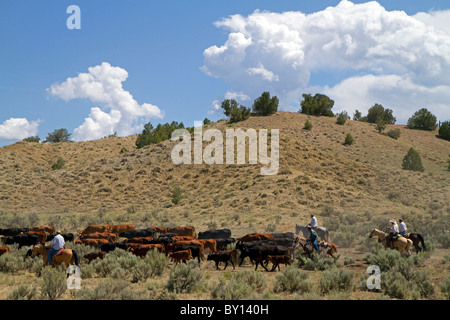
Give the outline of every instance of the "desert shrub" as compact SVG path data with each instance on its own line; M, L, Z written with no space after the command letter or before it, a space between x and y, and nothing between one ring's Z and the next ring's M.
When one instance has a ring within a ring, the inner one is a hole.
M38 143L40 142L40 138L37 136L29 136L31 137L24 138L23 141L28 142L33 142Z
M353 246L356 236L353 232L347 231L348 232L345 231L337 230L333 236L333 242L339 247L341 247L348 248Z
M253 290L251 286L247 283L241 279L233 278L231 280L227 280L223 278L219 278L219 282L211 291L211 298L218 300L237 300L248 299L251 294Z
M399 129L394 129L390 130L385 134L391 138L396 139L396 140L400 137L401 133Z
M313 128L312 124L309 119L305 122L304 127L304 129L309 131L312 130L312 126Z
M439 283L439 285L441 292L446 299L449 300L450 300L450 276L447 276L447 277L444 281Z
M23 284L17 288L10 294L8 295L7 299L10 300L35 300L37 295L37 291L36 287L32 286L31 287L27 285Z
M347 119L349 119L349 117L346 111L343 111L341 112L337 115L336 124L340 125L344 125Z
M65 160L61 157L60 156L56 162L52 164L51 168L53 169L51 170L58 170L64 168L65 162Z
M376 123L376 130L380 133L384 131L387 125L387 123L382 117L378 117L376 120L375 125Z
M11 253L0 256L0 272L15 274L22 270L26 269L26 263L23 258L25 254L22 249L21 251L24 255L20 255L16 250L12 250Z
M400 259L392 269L381 274L381 281L383 292L393 298L404 299L411 299L428 298L434 293L434 289L427 271L415 270L413 261L406 259Z
M43 299L56 300L58 299L66 292L67 288L66 275L64 267L61 266L56 268L43 268L41 276L42 276L41 285L41 296Z
M109 279L99 283L94 289L83 288L76 292L76 299L79 300L142 300L146 299L146 292L142 290L133 290L128 282L123 280L115 280Z
M422 108L414 113L412 117L409 118L407 124L408 128L412 129L423 130L432 131L436 129L437 125L437 121L436 116L435 116L425 108Z
M389 270L392 268L402 259L400 253L396 250L380 250L376 253L370 253L366 255L363 259L365 261L369 264L371 265L375 265L379 266L381 271L384 272Z
M246 270L248 271L243 271L235 273L232 274L235 279L240 281L244 281L246 283L255 291L260 292L264 289L266 285L266 281L262 273Z
M289 265L281 273L276 276L276 282L274 288L274 292L285 292L292 293L297 292L302 294L310 292L313 286L313 283L307 279L309 273L303 272L293 265Z
M183 197L181 188L180 188L177 186L173 188L172 195L172 203L174 203L176 205L181 201L182 197Z
M162 275L164 270L168 263L168 259L165 255L160 253L156 250L149 251L145 257L145 258L138 262L131 270L133 277L133 282L141 281L145 281L149 278Z
M354 144L354 139L350 133L349 132L346 136L344 143L344 145L350 145Z
M411 147L406 155L404 156L402 164L402 169L405 170L417 171L422 172L425 170L422 164L421 158L417 151Z
M202 279L202 273L194 267L193 264L179 264L172 268L170 273L169 278L167 282L166 287L169 291L177 293L189 293L194 291L199 285Z
M321 255L314 252L309 256L302 253L302 250L296 250L295 257L298 262L298 267L305 270L312 270L321 271L336 267L335 261L330 257Z
M336 291L352 291L356 288L353 279L353 272L349 270L345 269L333 269L331 270L325 271L321 278L319 282L319 289L321 294L324 295L331 292Z

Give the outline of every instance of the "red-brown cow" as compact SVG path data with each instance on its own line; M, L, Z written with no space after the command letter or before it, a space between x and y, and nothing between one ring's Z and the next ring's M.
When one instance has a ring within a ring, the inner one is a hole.
M149 244L149 241L153 240L155 238L151 237L134 237L136 238L125 239L124 242L130 244L134 243L137 244Z
M51 226L36 226L38 227L33 227L29 228L29 231L40 231L45 232L51 235L55 235L56 231L55 227Z
M130 244L129 249L127 249L135 255L141 257L145 257L147 253L151 250L157 249L158 252L162 253L166 252L165 251L164 245L160 244Z
M113 233L117 233L118 234L122 232L128 231L135 230L135 225L133 224L123 224L121 225L112 225L109 232Z
M153 226L146 228L149 229L161 234L167 233L167 228L163 227L160 227Z
M88 238L86 239L79 239L74 242L76 244L81 244L93 247L99 247L104 244L111 243L106 239L92 239Z
M119 235L115 233L104 232L104 233L97 232L95 233L86 233L80 234L80 239L105 239L109 241L110 242L115 242L119 239Z
M92 261L96 259L104 259L106 255L106 252L102 251L97 251L99 252L94 252L86 254L83 257L88 260L88 264Z
M244 242L257 241L262 240L266 240L272 238L273 238L273 236L272 234L268 234L252 233L253 234L248 234L242 237L236 239L239 240L237 241Z
M195 227L191 226L185 226L181 227L167 228L167 233L173 233L179 236L195 236Z
M0 256L1 256L6 253L10 253L10 251L9 247L5 246L1 246L0 249Z
M170 252L169 254L169 258L171 258L174 263L177 264L182 262L186 264L188 263L186 261L193 259L193 257L191 251L192 250L179 250L181 251Z
M100 232L100 233L105 232L110 232L111 228L111 225L107 224L103 225L90 225L80 232L82 234Z
M290 255L268 255L266 259L267 262L271 262L273 265L271 271L273 271L278 267L279 272L280 270L279 264L289 265L291 264L291 260Z
M218 252L217 251L217 241L214 239L198 239L199 242L203 243L204 248L205 250L207 249L212 253Z

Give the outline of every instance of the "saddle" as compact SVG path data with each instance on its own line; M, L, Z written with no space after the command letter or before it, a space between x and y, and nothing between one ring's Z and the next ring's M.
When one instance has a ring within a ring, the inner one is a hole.
M66 248L61 248L61 249L57 251L52 255L54 256L58 256L62 254L65 249Z

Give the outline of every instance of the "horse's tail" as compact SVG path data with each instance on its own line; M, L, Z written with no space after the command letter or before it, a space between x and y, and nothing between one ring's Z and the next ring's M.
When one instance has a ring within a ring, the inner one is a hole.
M77 252L74 250L72 250L72 252L76 267L77 266L79 266L79 260Z
M423 236L421 234L417 234L418 237L421 242L423 247L425 251L427 250L426 247Z

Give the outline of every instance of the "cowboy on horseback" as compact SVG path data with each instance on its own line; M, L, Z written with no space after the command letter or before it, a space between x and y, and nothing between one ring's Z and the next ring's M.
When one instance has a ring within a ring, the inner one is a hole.
M51 265L52 263L52 255L56 252L62 249L65 245L65 241L59 230L57 232L56 230L56 235L53 239L49 247L50 249L48 253L48 264Z
M393 225L391 226L393 227L389 228L391 232L389 234L386 239L386 247L388 248L392 248L392 247L391 243L396 240L399 234L399 228L395 220L390 220L390 223Z
M402 236L406 236L407 229L406 225L403 221L403 219L399 219L399 234Z
M311 242L315 249L318 253L320 252L319 248L317 244L318 240L318 236L316 232L313 230L311 225L308 225L308 229L310 233L310 237L309 240Z
M317 218L313 215L315 214L311 214L311 219L308 225L309 226L311 226L311 229L316 230L318 226L317 222Z

